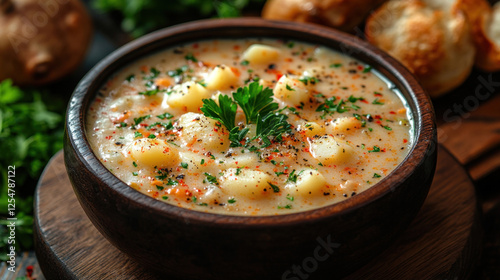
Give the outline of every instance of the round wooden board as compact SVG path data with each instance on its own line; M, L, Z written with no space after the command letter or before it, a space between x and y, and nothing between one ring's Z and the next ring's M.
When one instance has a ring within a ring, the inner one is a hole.
M470 276L479 258L481 250L479 216L474 187L466 172L454 158L440 146L436 173L432 187L423 207L416 218L409 227L395 243L373 261L348 277L348 279L464 279ZM54 157L46 168L37 187L35 206L35 240L37 257L45 277L50 279L158 279L139 266L114 247L95 229L79 204L66 174L62 152Z

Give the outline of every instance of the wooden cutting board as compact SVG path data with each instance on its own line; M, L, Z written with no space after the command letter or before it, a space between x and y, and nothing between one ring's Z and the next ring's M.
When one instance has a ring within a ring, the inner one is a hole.
M467 173L461 166L444 148L440 147L436 175L428 197L417 217L399 239L376 259L352 275L347 279L463 279L470 276L479 258L481 249L479 215L474 187ZM36 191L35 214L35 235L36 251L40 266L46 279L158 279L143 269L114 247L95 229L81 208L73 191L65 170L62 153L58 153L51 161L44 171Z

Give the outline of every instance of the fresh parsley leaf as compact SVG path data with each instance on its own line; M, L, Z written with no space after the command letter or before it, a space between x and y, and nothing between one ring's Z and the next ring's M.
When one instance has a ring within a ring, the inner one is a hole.
M174 117L173 115L167 112L166 113L159 115L157 115L157 117L163 120L164 119L170 119Z
M198 59L195 58L193 54L187 54L185 57L185 59L196 63L197 61L198 63Z
M247 124L253 123L257 123L258 115L264 116L273 111L277 110L279 107L278 103L273 102L273 91L269 88L264 88L257 82L252 82L247 86L238 88L238 90L233 93L233 97L236 102L242 109L246 117Z
M211 99L202 99L204 105L201 107L201 111L208 117L214 119L218 121L222 124L230 131L235 127L235 121L237 106L229 96L225 95L219 95L219 106L215 101Z

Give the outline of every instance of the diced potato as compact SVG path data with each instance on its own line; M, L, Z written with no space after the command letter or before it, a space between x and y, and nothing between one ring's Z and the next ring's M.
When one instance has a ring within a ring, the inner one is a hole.
M236 156L232 157L224 161L223 166L225 168L231 168L246 167L255 165L258 159L254 153L246 153Z
M281 51L277 48L265 45L257 44L253 44L244 52L242 56L242 60L246 60L251 64L270 64L278 60Z
M172 93L168 96L167 100L167 104L173 108L179 108L191 112L198 112L200 107L203 105L202 99L210 98L211 94L201 85L197 83L190 81L174 87Z
M343 117L345 118L340 118L334 121L333 124L333 128L335 132L347 133L356 131L356 130L360 129L362 124L360 120L359 120L354 117Z
M302 104L300 103L305 103L309 101L310 95L309 90L307 89L305 84L298 80L290 78L284 75L278 81L273 91L275 96L279 99L284 101L289 104L293 106L298 106Z
M221 190L227 194L231 195L242 196L248 198L254 198L261 197L269 193L273 193L273 190L269 184L271 177L267 174L263 172L259 171L252 170L240 169L238 176L237 174L238 170L234 168L230 168L225 171L220 181L221 183Z
M299 173L296 184L294 184L292 188L293 193L296 193L303 196L313 195L317 195L322 194L325 188L326 184L326 179L321 173L316 170L312 169L308 169Z
M227 130L223 125L217 126L217 121L207 117L202 114L190 112L183 115L179 118L179 124L182 128L180 136L184 144L191 147L220 152L225 151L229 148L230 141L229 140L229 134Z
M353 148L346 143L342 141L337 141L333 136L327 135L319 138L315 138L311 140L311 152L314 157L319 160L322 164L326 165L335 164L344 164L349 162L354 159L355 156Z
M237 75L232 71L230 67L223 65L214 68L205 80L207 86L206 88L210 90L224 90L228 89L232 86L235 87L238 85L239 79Z
M142 164L148 167L156 167L160 168L176 166L179 162L179 154L176 148L172 146L163 140L157 139L141 138L133 142L127 147L127 151L128 151L131 157L136 163L140 168Z
M312 137L318 135L324 135L325 133L325 127L315 122L298 121L297 125L297 129L299 132L303 132L308 137Z

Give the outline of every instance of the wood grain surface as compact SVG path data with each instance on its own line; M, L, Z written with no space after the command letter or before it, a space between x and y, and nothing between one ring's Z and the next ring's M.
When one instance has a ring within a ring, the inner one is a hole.
M417 217L400 238L379 257L352 275L347 279L456 279L463 279L469 276L480 255L480 235L478 213L473 185L464 170L445 149L440 148L436 175L428 197ZM36 251L40 266L47 279L157 279L111 245L93 226L81 208L73 192L64 167L62 153L58 153L47 167L37 189L35 211Z

